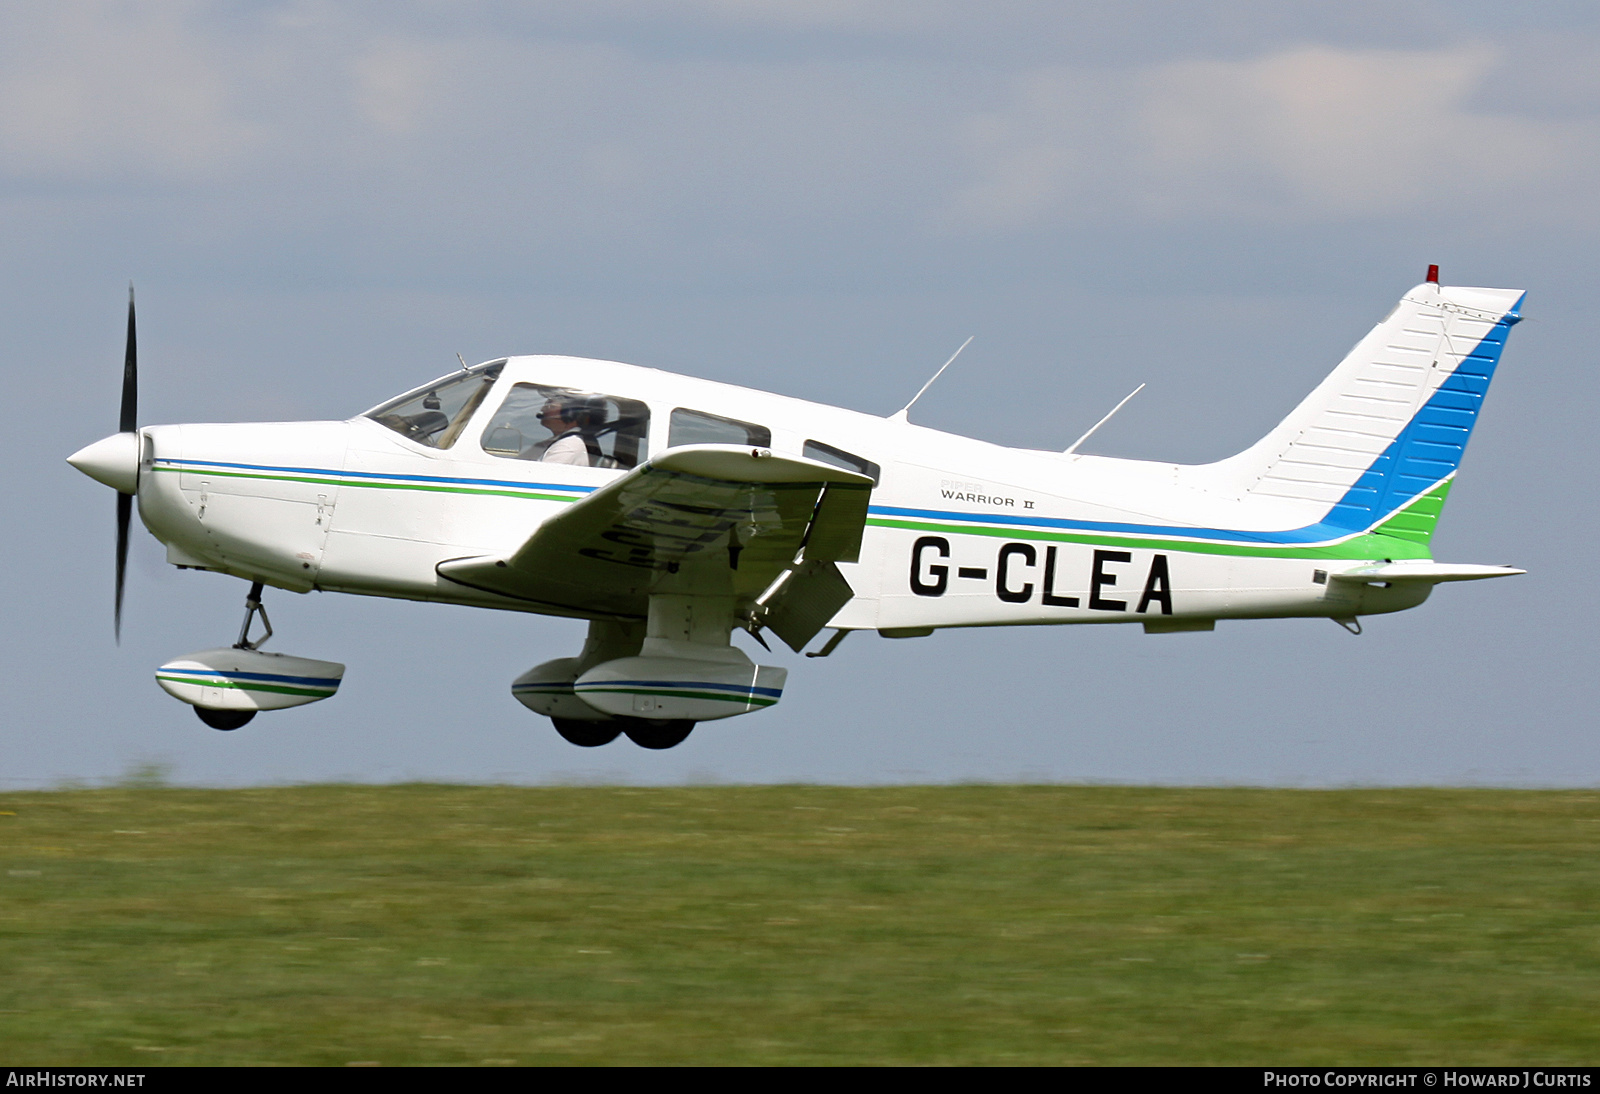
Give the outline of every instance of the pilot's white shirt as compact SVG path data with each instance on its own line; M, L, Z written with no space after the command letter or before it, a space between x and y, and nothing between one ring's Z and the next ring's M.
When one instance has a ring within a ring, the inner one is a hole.
M545 450L540 458L540 462L586 466L591 464L587 445L581 436L575 431L570 431L556 438Z

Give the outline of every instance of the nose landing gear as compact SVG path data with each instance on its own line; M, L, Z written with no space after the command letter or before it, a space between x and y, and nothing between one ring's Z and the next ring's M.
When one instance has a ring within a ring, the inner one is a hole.
M233 648L254 651L259 649L274 633L261 598L264 586L262 582L258 581L252 584L246 598L246 612L238 639ZM259 613L265 632L261 637L252 642L249 638L249 633L254 617Z
M246 598L246 611L238 640L232 648L237 650L256 651L273 635L273 629L261 598L265 586L259 581L252 584ZM246 725L255 717L257 710L218 709L197 705L193 709L203 723L211 728L222 731L231 731ZM266 632L253 642L249 639L249 632L255 617L258 613Z
M245 600L246 611L237 642L231 647L201 651L162 665L156 675L158 684L172 696L194 707L200 721L212 728L228 732L249 723L259 711L297 706L331 697L338 689L345 668L342 664L261 651L259 647L274 633L262 601L263 582L253 582ZM265 633L253 640L249 634L258 614Z

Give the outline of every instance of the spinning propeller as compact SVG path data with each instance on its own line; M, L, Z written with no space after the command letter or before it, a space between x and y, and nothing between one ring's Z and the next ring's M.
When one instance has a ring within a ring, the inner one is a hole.
M131 519L133 502L138 490L140 441L137 432L137 354L133 287L130 283L124 372L118 433L91 444L70 456L68 462L87 475L117 490L116 509L117 535L114 616L114 630L119 642Z
M134 292L130 282L123 380L119 425L119 434L134 434L137 428L137 355ZM114 631L116 639L120 644L120 627L123 603L133 495L119 492L116 499L116 527L117 533L114 612Z

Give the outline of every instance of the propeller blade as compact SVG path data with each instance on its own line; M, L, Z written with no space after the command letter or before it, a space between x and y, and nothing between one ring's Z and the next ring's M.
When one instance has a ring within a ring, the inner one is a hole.
M134 432L137 428L137 358L135 312L133 287L130 282L125 358L119 432Z
M116 501L117 538L114 613L114 635L120 645L120 626L121 622L133 497L127 494L117 493Z
M130 281L124 371L119 423L120 433L131 433L137 430L137 356L134 288ZM120 645L120 629L124 596L133 496L119 492L116 501L116 558L114 616L114 632L116 640Z

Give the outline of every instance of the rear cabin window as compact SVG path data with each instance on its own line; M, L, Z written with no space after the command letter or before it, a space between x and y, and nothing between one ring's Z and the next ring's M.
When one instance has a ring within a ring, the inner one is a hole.
M645 447L650 412L644 403L616 396L529 383L517 383L486 423L481 442L485 452L503 458L616 469L631 469L639 463Z
M802 453L805 457L826 463L870 477L875 487L880 481L880 467L875 463L845 451L817 441L807 440L804 445Z
M441 449L451 447L500 374L505 362L500 361L446 377L418 392L408 393L368 413L368 417L417 443Z
M675 447L683 445L717 443L768 447L771 443L771 430L763 426L688 409L678 408L671 412L668 446Z

